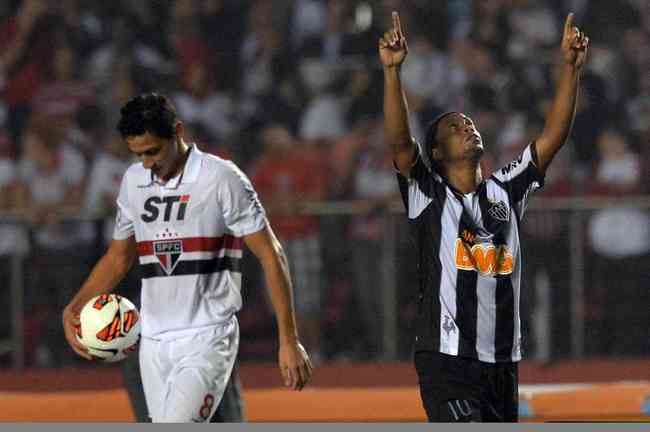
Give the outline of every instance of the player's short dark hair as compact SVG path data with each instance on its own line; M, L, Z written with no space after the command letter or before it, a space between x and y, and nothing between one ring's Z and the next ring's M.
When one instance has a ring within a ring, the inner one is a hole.
M439 115L429 122L426 128L425 136L424 149L428 158L431 163L435 163L432 152L435 147L439 144L436 139L438 126L441 121L448 115L457 113L459 112L453 111L447 111Z
M121 117L117 124L117 129L123 138L134 136L142 135L148 132L160 138L171 139L174 137L177 120L177 113L175 108L168 98L155 92L138 95L126 103L120 110Z

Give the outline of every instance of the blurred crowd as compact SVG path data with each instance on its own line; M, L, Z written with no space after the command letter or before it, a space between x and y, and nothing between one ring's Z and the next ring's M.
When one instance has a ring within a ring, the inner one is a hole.
M20 253L27 255L27 335L59 339L59 313L111 236L111 217L121 176L132 159L114 128L120 106L137 93L155 90L170 96L186 126L186 139L215 154L235 160L252 179L290 258L303 337L317 358L379 358L382 352L379 256L390 219L384 210L397 198L394 170L382 139L382 73L377 55L377 39L390 25L390 12L399 10L410 51L402 72L415 137L421 138L426 121L444 110L462 110L472 116L487 143L483 169L487 173L512 159L543 128L545 112L553 95L563 21L569 11L591 40L588 64L582 78L578 109L570 141L549 170L543 196L641 195L650 193L650 1L641 0L154 0L105 2L73 0L4 0L0 5L0 211L30 223L28 230L9 223L0 226L0 255ZM619 265L619 272L638 268L634 286L625 302L638 304L640 292L648 306L648 276L639 263L650 254L648 211L613 207L594 212L585 223L595 277L589 281L597 305L586 311L608 324L617 316L607 315L614 275L596 270ZM246 306L242 314L242 357L257 358L273 354L269 307L253 271L244 293ZM539 256L538 251L567 247L567 220L557 213L533 213L526 229L541 268L552 285L567 284L568 271ZM312 202L357 200L353 215L328 210L330 217L315 217ZM34 345L31 361L44 365L62 363L51 347ZM410 293L398 289L400 327L408 328ZM647 337L648 320L643 313L637 324ZM104 224L76 218L105 218ZM408 245L397 245L398 252L407 254Z

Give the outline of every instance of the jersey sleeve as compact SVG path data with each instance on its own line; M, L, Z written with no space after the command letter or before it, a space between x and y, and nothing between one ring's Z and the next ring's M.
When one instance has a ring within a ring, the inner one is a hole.
M414 219L432 202L434 195L433 191L435 182L440 182L441 180L439 176L426 161L419 144L417 147L418 151L407 179L396 167L397 179L401 196L409 218Z
M134 227L134 216L129 204L128 189L128 171L123 176L118 196L116 201L117 207L113 237L116 240L124 240L134 235L135 232Z
M248 177L233 163L229 163L229 168L219 180L218 193L219 204L222 209L225 225L232 235L240 237L254 233L259 231L265 227L267 223L266 215L264 209L252 184Z
M507 192L510 198L511 203L515 208L520 218L522 218L527 204L530 198L531 192L540 189L544 183L544 174L539 168L536 150L536 144L533 140L523 151L517 159L507 164L502 168L495 172L492 176Z

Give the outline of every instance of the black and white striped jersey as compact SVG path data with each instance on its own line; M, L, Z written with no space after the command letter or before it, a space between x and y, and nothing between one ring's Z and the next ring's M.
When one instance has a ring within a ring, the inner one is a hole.
M525 148L519 157L482 182L474 192L464 194L456 190L437 173L429 168L421 153L417 158L408 179L398 173L398 182L417 250L418 281L419 291L415 341L415 351L432 350L451 355L474 358L491 363L521 360L520 290L521 260L519 228L530 193L543 185L543 175L538 168L535 142Z

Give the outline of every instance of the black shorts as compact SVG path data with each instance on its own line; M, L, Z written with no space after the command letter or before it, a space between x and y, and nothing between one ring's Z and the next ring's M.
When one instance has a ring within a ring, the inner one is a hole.
M415 353L415 365L419 380L421 399L430 422L518 422L518 367L516 362L500 363L488 363L473 359L448 355L431 351L421 351Z

